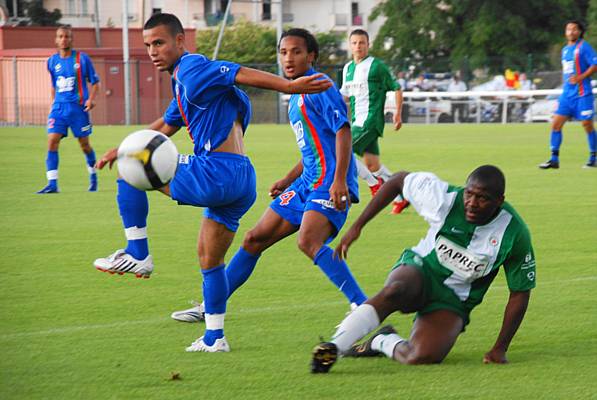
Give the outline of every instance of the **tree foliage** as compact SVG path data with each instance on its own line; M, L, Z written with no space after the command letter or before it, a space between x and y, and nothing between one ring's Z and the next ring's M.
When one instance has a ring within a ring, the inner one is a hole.
M275 29L246 21L240 21L226 28L218 55L218 59L230 60L242 64L277 64L277 46ZM342 62L346 59L346 52L341 49L341 44L345 37L333 32L315 33L319 44L320 52L318 64L334 64ZM213 55L217 40L218 30L204 30L197 33L196 37L197 51L209 57Z
M42 0L32 0L27 2L25 7L26 15L31 19L31 25L42 26L55 26L59 25L59 22L62 17L62 12L58 9L54 9L53 11L49 11L43 7L43 3Z
M384 16L386 20L373 44L373 52L395 64L399 64L406 59L413 62L446 57L456 66L465 59L471 68L492 65L492 61L497 58L506 64L524 66L526 62L528 54L545 54L555 44L562 42L564 22L568 19L582 17L583 0L500 0L449 0L433 1L387 0L374 8L371 19L375 19Z

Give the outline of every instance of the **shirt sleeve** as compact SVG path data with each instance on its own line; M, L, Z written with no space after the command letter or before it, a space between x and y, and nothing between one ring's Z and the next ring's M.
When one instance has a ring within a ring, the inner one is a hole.
M342 85L339 91L340 91L341 95L346 97L350 97L349 96L348 88L346 86L346 77L348 68L348 64L346 64L343 69L342 78Z
M181 127L185 125L179 110L177 102L175 98L173 98L163 116L164 121L170 126Z
M589 66L596 65L597 65L597 55L592 47L589 43L585 41L584 44L584 50L582 53L584 60Z
M520 231L514 240L513 247L509 256L504 263L504 268L508 286L511 291L524 291L532 289L536 286L536 265L534 253L531 242L530 233L525 225Z
M53 58L49 57L47 61L47 69L50 75L51 83L53 88L55 88L55 79L53 74L53 70L51 64L51 59Z
M448 191L449 187L448 183L440 180L437 176L432 173L426 172L410 173L405 177L402 194L404 198L410 202L417 212L420 215L431 225L442 222L452 206L455 196L450 196Z
M185 82L192 82L199 83L201 87L218 86L223 86L230 87L235 85L236 76L240 68L240 64L224 61L209 61L204 56L194 55L190 55L186 57L193 57L188 61L189 65L181 65L181 71L184 67Z
M346 105L340 93L335 85L322 94L325 101L323 105L323 116L329 125L332 131L336 133L344 126L349 124Z
M81 54L82 58L83 63L84 62L85 66L84 73L85 71L86 78L92 85L97 83L99 82L99 78L94 68L93 64L91 60L87 54Z
M386 91L393 91L400 90L401 88L392 75L389 69L384 63L380 63L380 69L382 72L382 76L384 84Z

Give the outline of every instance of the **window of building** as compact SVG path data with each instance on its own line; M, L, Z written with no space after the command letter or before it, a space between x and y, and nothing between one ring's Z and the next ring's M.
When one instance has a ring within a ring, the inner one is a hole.
M271 0L264 0L262 4L262 20L267 21L271 20L272 19L271 10Z

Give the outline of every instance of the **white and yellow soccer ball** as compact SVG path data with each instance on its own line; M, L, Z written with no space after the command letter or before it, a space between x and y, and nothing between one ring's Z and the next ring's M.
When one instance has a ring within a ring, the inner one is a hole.
M153 190L158 189L168 184L175 174L178 163L178 152L174 143L165 135L156 131L146 129L131 133L123 140L118 149L117 157L118 169L120 176L128 183L138 189L143 190Z

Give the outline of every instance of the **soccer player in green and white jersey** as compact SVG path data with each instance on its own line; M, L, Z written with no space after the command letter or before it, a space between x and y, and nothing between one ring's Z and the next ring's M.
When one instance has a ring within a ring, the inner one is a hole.
M401 115L403 99L401 87L395 80L386 65L379 59L369 56L369 37L367 32L361 29L356 29L349 35L349 42L353 60L345 65L343 71L343 82L340 92L349 101L351 117L351 128L353 140L353 151L362 158L364 164L357 159L357 167L359 176L367 182L374 196L380 186L391 177L392 173L380 162L380 153L378 138L383 136L384 122L384 106L387 92L393 91L395 95L396 108L393 119L394 130L399 130L402 125ZM398 214L409 204L401 198L397 198L394 203L392 213Z
M319 344L313 352L312 372L327 372L335 362L338 355L359 357L383 354L404 364L420 364L439 363L445 358L468 323L471 310L480 303L502 264L510 292L500 332L494 345L484 356L484 363L507 363L506 352L523 318L530 299L530 290L535 287L535 258L527 226L511 205L504 201L505 179L501 171L494 166L484 165L469 174L465 188L452 186L430 173L397 173L384 185L344 236L336 249L336 254L345 258L350 246L359 236L364 226L400 192L430 225L427 235L415 247L405 250L391 271L383 289L356 309L342 321L331 341ZM358 340L373 330L388 316L395 311L406 313L418 312L409 339L399 336L391 326L384 327L363 344L352 345Z

